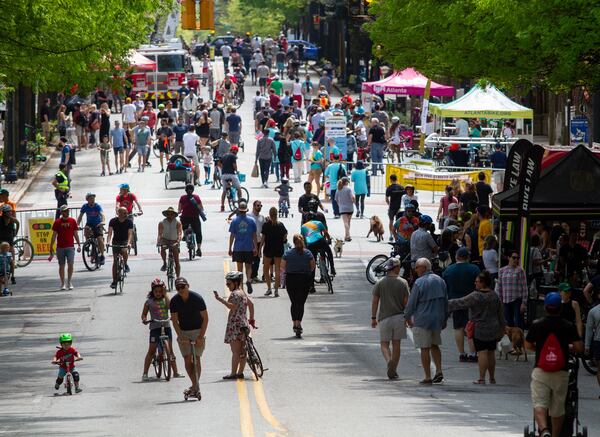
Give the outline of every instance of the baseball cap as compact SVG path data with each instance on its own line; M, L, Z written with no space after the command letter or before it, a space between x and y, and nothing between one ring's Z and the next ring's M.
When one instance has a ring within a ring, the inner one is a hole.
M448 210L452 210L459 209L459 205L456 203L451 203L450 205L449 203Z
M68 205L63 205L60 207L60 211L65 211L69 209Z
M423 223L431 223L433 222L432 218L428 215L422 215L420 218L420 222Z
M189 285L189 282L183 277L178 277L175 281L175 286L180 285Z
M569 283L563 282L558 285L558 291L563 292L571 292L572 290L571 286Z
M460 228L458 226L454 225L450 225L445 228L451 232L459 232L460 230Z
M385 270L388 271L392 270L395 268L400 266L401 264L400 260L397 258L393 257L391 258L390 258L386 261Z
M235 145L230 147L230 152L237 152L239 149L239 147Z
M465 259L469 258L469 251L466 247L462 247L458 249L456 253L456 257L461 259Z
M544 306L547 307L551 307L556 308L560 306L561 304L561 299L562 301L560 294L556 292L551 292L546 295L544 301Z

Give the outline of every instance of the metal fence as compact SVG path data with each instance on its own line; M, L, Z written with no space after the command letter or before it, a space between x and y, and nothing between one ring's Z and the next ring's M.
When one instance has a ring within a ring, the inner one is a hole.
M34 250L34 256L47 255L49 251L52 234L52 225L56 216L57 208L48 208L46 209L37 209L17 210L16 217L20 224L19 232L16 238L26 238L32 243ZM77 219L80 211L80 207L70 207L70 216Z

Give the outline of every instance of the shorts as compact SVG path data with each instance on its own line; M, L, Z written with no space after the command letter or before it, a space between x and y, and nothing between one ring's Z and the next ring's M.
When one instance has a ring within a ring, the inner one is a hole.
M159 342L159 338L161 334L162 329L163 328L159 327L157 328L151 329L149 335L149 342L152 343L157 343ZM166 335L168 336L169 340L172 340L172 329L170 326L164 328L165 334Z
M66 369L59 367L58 376L58 378L63 378L65 377L67 373ZM77 373L77 369L74 367L72 367L70 372L71 372L72 375L76 373Z
M415 348L429 348L434 345L438 346L442 344L441 337L441 331L434 331L422 328L417 327L413 327L412 329Z
M195 155L185 155L186 158L192 161L195 166L198 165L198 158L197 154L193 154Z
M283 70L285 66L284 62L276 62L277 69L279 70Z
M177 240L171 240L163 238L162 238L160 242L160 245L163 246L169 246L173 245L177 243ZM180 248L176 245L173 249L177 251Z
M319 180L320 183L320 177L322 173L322 168L316 169L311 168L309 174L311 176L314 178Z
M124 147L113 147L113 152L116 154L121 152L124 151Z
M84 128L83 127L79 125L75 125L75 132L77 136L83 136L84 132Z
M388 217L390 220L394 220L399 211L399 208L388 208Z
M71 247L67 248L57 248L56 250L56 254L59 264L60 265L64 265L66 261L69 265L74 263L75 252L75 248L74 247Z
M455 329L464 329L466 326L469 319L468 312L468 309L454 311L452 311L453 327Z
M551 417L559 417L565 415L565 402L567 393L569 376L567 371L550 372L546 372L538 368L534 368L531 374L531 384L530 384L533 407L540 407L546 409Z
M117 242L113 241L112 243L112 247L113 257L117 255L119 253L124 249L127 249L125 248L120 246L126 246L127 244L127 242ZM114 246L118 246L120 247L116 247Z
M386 318L380 321L379 320L380 342L398 341L404 339L406 339L407 335L407 330L406 330L404 314L400 313Z
M90 229L94 238L102 237L103 235L103 228L100 226L96 225L86 224L85 227Z
M232 256L232 261L235 262L248 263L252 263L254 260L254 256L252 251L233 251Z
M595 361L600 361L600 341L597 341L593 340L591 346L591 351L590 349L591 354Z
M229 131L228 134L228 138L231 144L239 144L241 132L237 131L231 132L233 131Z
M175 141L175 151L182 151L183 149L183 141Z
M170 153L171 148L170 144L166 147L165 148L164 143L158 142L157 147L158 151L162 153Z
M145 157L148 151L148 147L147 145L143 145L141 146L136 146L136 151L139 156L144 157Z
M239 180L237 175L229 174L223 174L221 175L221 179L223 190L223 192L226 192L226 186L228 181L231 181L231 185L236 188L239 192L240 186Z
M474 345L477 352L484 351L495 351L497 346L497 342L494 340L488 341L480 340L476 338L473 338Z
M179 347L181 352L184 357L189 356L192 354L190 341L195 341L198 337L200 332L200 328L195 330L186 330L188 331L182 330L181 333L181 337L185 340L189 340L182 343L178 341ZM205 347L205 342L201 347L196 349L196 356L201 357L204 351Z
M267 246L265 244L263 251L263 256L267 258L279 258L283 257L284 251L284 247L283 245L279 245L275 247Z
M258 83L260 87L265 87L267 82L267 78L261 77L260 79L259 77Z

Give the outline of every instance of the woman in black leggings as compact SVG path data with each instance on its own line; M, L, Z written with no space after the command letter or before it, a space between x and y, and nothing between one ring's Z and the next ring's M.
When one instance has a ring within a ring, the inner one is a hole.
M315 261L313 256L309 250L305 248L304 239L300 234L295 234L293 238L294 247L286 252L283 257L281 265L286 274L286 287L291 303L291 315L293 322L293 327L296 337L301 338L303 330L301 324L304 312L304 307L312 282L312 273L315 268Z

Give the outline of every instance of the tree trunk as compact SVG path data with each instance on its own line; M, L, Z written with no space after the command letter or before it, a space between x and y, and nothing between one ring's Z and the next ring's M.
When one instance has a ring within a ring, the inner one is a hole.
M555 145L556 139L556 95L550 91L548 94L548 142L550 146Z

